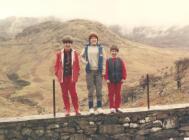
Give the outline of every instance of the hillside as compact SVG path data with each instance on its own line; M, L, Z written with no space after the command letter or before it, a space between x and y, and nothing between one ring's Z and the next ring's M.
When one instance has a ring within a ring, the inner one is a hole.
M1 19L0 22L0 41L4 41L8 39L14 38L15 36L16 35L21 32L27 27L34 25L50 20L52 21L56 19L52 17L40 18L24 17L9 17L5 19Z
M189 44L189 26L179 26L161 27L152 27L144 26L140 26L132 29L132 31L126 31L125 30L124 35L131 40L146 44L151 45L157 47L177 48L188 48Z
M120 48L120 57L127 61L128 79L126 85L132 87L137 85L141 76L147 73L155 74L164 67L172 66L175 61L180 58L189 56L189 52L177 49L160 48L156 48L138 43L130 41L113 32L106 26L98 22L77 19L65 22L51 21L45 22L25 28L22 32L17 34L14 39L8 41L0 42L0 61L1 68L0 73L0 95L3 99L0 102L10 104L16 104L20 107L18 110L16 105L9 109L5 110L0 109L1 117L6 116L16 116L18 115L48 113L52 112L52 79L55 78L53 72L53 68L55 56L55 52L61 48L62 48L61 40L63 36L68 34L74 36L74 48L80 52L83 47L83 44L87 43L88 35L91 31L96 31L99 35L100 41L105 47L106 51L109 57L109 47L113 44L117 44ZM82 65L82 69L78 84L78 92L81 108L83 110L87 109L86 104L87 92L86 88L84 66ZM63 107L58 83L56 83L56 87L57 111L62 111ZM107 92L106 86L104 81L104 87L103 91L104 97L104 102L106 102ZM29 112L25 112L26 109L30 110ZM5 111L10 111L10 115ZM15 114L10 110L14 110Z
M158 73L149 75L149 82L150 100L150 105L167 104L184 103L188 102L189 92L189 63L189 58L184 58L186 59L181 59L176 61L172 66L168 67L166 67L158 71ZM141 77L138 84L133 87L126 86L122 93L123 95L123 102L124 100L126 106L134 107L143 106L147 106L147 90L146 79L146 75L142 76ZM179 80L180 84L177 84Z

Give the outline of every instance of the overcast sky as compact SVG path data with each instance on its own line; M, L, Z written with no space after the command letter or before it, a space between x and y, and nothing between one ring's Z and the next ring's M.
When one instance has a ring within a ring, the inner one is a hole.
M164 25L185 24L189 24L189 0L0 0L0 19L2 19L11 16L37 17L46 16L52 16L59 17L65 19L81 18L88 19L96 20L106 24L116 24L132 26L137 25Z

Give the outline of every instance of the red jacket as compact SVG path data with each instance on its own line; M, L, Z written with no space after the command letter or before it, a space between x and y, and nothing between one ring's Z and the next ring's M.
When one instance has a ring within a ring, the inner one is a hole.
M63 76L64 70L63 72L64 67L64 63L63 65L64 59L64 49L63 49L59 51L58 51L56 55L56 60L54 68L55 72L55 74L57 77L59 82L62 83L63 83L63 78L64 74ZM72 80L73 82L77 82L79 75L80 68L79 63L78 53L73 49L72 50L72 54L71 52L72 60Z
M121 58L122 66L122 76L125 81L127 77L127 75L126 64ZM108 58L106 61L106 69L105 76L105 80L109 80L108 73ZM113 59L114 59L114 58L113 57ZM116 58L115 57L115 59L116 59Z

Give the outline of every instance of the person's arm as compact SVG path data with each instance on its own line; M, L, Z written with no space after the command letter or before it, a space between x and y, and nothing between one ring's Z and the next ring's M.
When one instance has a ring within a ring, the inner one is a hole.
M126 64L127 63L122 60L122 68L123 80L126 80L127 76Z
M80 67L79 60L79 56L77 52L75 54L76 56L75 57L76 61L75 59L78 70L78 74L80 71Z
M58 75L58 73L60 61L60 52L57 52L56 57L54 68L54 72L57 77Z
M107 58L106 63L105 75L105 79L107 82L108 84L110 81L108 75L108 60Z
M106 70L105 72L106 68L106 53L104 48L104 46L102 50L103 58L103 69L102 74L105 75L105 74Z
M84 47L80 55L82 63L87 64L88 62L87 63L85 56L86 58L85 53L85 49Z

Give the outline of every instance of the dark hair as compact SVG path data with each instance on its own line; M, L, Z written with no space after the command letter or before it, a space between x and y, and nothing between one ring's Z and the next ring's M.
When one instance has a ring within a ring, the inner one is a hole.
M110 49L110 51L114 50L118 52L119 52L119 49L116 45L112 45Z
M89 37L89 41L92 37L96 37L98 41L98 37L97 33L93 32L91 33L90 33Z
M72 44L73 43L73 39L72 36L66 35L68 36L64 36L62 40L63 43L71 43Z

